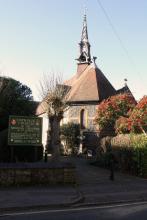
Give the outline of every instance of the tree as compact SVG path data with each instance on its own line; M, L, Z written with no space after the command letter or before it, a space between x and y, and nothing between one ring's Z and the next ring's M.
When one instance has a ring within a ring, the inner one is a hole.
M8 145L8 132L7 127L8 129L8 123L9 115L21 115L19 116L28 115L34 115L36 108L36 104L33 100L32 93L30 89L30 88L25 85L14 79L5 77L0 77L0 161L2 162L6 162L10 161L10 148ZM29 149L28 150L27 146L22 146L21 149L14 146L15 157L16 155L18 160L22 157L26 159L31 157L34 154L32 154L34 147L29 147ZM21 150L20 156L18 156L18 154Z
M117 133L130 133L128 132L137 133L142 133L146 134L147 130L147 96L144 96L133 109L129 112L128 116L130 117L126 118L120 118L116 121L116 125L115 125Z
M33 103L33 99L31 89L25 85L14 79L5 77L0 77L0 114L1 122L0 129L6 128L9 115L31 115L35 112L35 108L36 106L34 101Z
M60 122L63 117L63 113L67 106L67 93L69 88L68 87L61 84L62 81L60 77L53 74L54 75L49 76L45 75L44 76L43 80L40 83L40 93L42 97L43 100L40 105L41 105L43 112L46 113L49 120L50 128L50 138L51 142L50 142L52 150L53 150L52 157L53 159L57 160L59 159L60 151Z
M97 112L95 119L95 121L99 126L100 131L108 126L110 126L114 128L115 122L120 116L127 117L128 117L128 111L134 108L136 104L136 102L134 98L131 94L127 93L123 94L119 94L114 96L112 96L107 99L103 101L98 105Z
M134 132L138 132L141 133L139 132L146 134L147 130L147 96L144 96L138 103L134 109L133 110L129 118L130 125L129 129Z

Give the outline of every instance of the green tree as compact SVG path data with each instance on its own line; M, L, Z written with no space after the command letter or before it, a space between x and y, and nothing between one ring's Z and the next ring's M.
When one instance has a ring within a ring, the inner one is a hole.
M0 77L0 117L2 122L0 126L1 131L2 129L7 127L7 124L9 115L31 115L35 113L36 104L37 103L33 102L32 92L30 88L16 80L11 78L4 77Z
M3 162L9 162L10 160L10 148L7 143L8 136L8 132L7 127L8 129L8 123L9 115L33 115L35 112L37 105L38 104L33 101L32 93L30 89L30 88L16 80L11 78L4 77L0 77L0 161ZM34 151L32 150L35 148L31 147L27 148L27 146L22 146L21 149L21 153L18 155L16 151L20 152L20 148L14 147L15 148L16 148L15 152L15 156L16 158L21 160L21 157L25 158L25 160L30 160L27 158L29 158L33 155Z

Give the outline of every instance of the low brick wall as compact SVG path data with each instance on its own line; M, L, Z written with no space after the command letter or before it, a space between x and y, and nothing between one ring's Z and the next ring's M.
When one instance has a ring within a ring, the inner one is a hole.
M39 163L41 164L32 164L27 163L23 164L0 164L0 186L17 186L38 185L46 185L67 184L75 184L76 182L75 168L74 166L69 164L67 165L63 165L61 164L53 166L54 165Z

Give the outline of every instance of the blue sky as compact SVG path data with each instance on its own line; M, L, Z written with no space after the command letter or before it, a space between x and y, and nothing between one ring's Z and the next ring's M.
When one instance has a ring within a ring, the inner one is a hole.
M145 94L147 94L147 42L147 0L100 0L126 49L127 53L125 52L113 31L99 5L97 0L0 0L0 25L1 29L0 40L0 70L3 74L14 78L29 86L33 90L33 94L36 100L38 98L37 91L37 85L44 73L49 74L53 72L62 74L65 80L69 78L76 72L76 62L75 60L78 56L78 44L80 40L82 27L84 6L85 4L87 8L88 32L92 55L97 56L97 64L116 89L121 88L124 84L124 78L128 78L128 85L137 99L141 98Z

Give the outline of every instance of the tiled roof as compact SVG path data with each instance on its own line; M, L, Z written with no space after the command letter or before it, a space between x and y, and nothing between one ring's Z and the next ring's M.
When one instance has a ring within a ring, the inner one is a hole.
M116 91L117 94L130 93L132 94L130 90L126 84L125 86L121 88Z
M108 80L101 71L96 65L92 63L85 68L82 73L77 71L77 74L69 80L64 83L66 85L72 86L68 96L68 101L70 102L74 102L100 101L116 93L116 91L109 81Z

